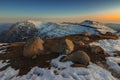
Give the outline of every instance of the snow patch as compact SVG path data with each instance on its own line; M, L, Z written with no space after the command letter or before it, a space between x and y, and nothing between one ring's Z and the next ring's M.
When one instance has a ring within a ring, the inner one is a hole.
M113 57L107 57L106 60L107 60L107 64L114 70L118 73L120 73L120 66L117 64L120 63L120 56L119 58Z
M62 58L64 56L61 56L57 58L52 60L51 63L52 66L63 69L69 67L70 67L70 65L74 64L70 61L65 62L61 62L59 61L61 57Z
M3 60L0 60L0 68L1 68L7 65L9 63L3 63Z
M5 70L0 72L0 80L10 80L14 77L16 77L19 71L17 70L12 69L14 68L9 67Z

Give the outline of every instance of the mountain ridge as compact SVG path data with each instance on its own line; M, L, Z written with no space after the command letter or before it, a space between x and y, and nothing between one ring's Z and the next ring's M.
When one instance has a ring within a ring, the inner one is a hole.
M109 28L103 24L99 22L88 20L83 21L82 23L76 24L69 24L64 26L64 27L59 24L51 22L46 22L38 21L28 20L26 21L18 22L12 25L10 29L1 33L0 36L0 42L9 42L24 41L31 38L32 37L38 36L42 38L43 39L51 38L60 37L66 36L68 35L81 34L86 31L86 32L90 32L92 34L102 34L100 33L105 34L106 32L110 32L115 33L116 31L110 28Z

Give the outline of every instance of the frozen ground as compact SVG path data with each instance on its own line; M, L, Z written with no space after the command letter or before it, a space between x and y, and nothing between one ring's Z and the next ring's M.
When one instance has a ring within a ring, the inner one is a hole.
M108 54L112 56L115 54L118 54L113 52L118 51L120 51L120 38L117 40L101 40L98 42L94 42L89 44L92 45L98 45L102 47L105 51L107 51ZM108 57L106 58L107 62L108 65L114 70L118 73L120 73L120 64L119 66L120 62L120 56L116 56L118 57Z
M87 68L80 67L76 68L73 68L69 66L74 63L70 62L59 62L59 60L61 57L61 56L57 58L52 60L51 63L51 67L52 65L51 69L37 67L37 66L31 69L32 70L25 75L21 76L17 76L19 72L19 70L16 70L10 67L9 67L6 69L2 71L0 71L0 80L120 80L116 78L111 75L111 72L110 72L95 64L91 63L90 64ZM104 48L107 52L109 52L110 56L111 55L115 54L111 51L119 50L120 46L120 39L116 40L101 40L98 42L91 43L91 45L99 45ZM107 60L106 63L115 71L119 73L120 73L120 66L117 64L120 63L120 58L119 56L117 57L107 57L106 60ZM8 63L2 63L2 59L0 62L0 68L6 65ZM0 51L0 54L4 54L2 52L4 51Z
M100 67L96 65L91 63L87 68L82 68L84 67L78 68L73 68L69 66L73 63L71 62L59 62L59 60L61 56L57 58L52 60L51 63L52 66L56 66L55 67L51 67L51 69L44 68L40 68L36 66L37 67L32 68L30 72L29 71L26 75L20 76L15 76L18 74L19 70L14 70L13 68L9 67L5 70L0 72L0 80L119 80L115 78L111 75L111 73ZM0 62L0 67L4 66L6 64L4 64Z

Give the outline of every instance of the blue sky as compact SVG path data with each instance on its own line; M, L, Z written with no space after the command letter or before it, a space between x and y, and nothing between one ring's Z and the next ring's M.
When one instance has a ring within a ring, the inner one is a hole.
M120 0L0 0L0 16L2 20L11 19L15 20L17 18L48 18L78 18L83 18L87 17L92 18L98 16L100 17L101 13L103 15L109 14L109 17L111 12L112 13L114 13L111 16L114 14L116 14L120 13Z

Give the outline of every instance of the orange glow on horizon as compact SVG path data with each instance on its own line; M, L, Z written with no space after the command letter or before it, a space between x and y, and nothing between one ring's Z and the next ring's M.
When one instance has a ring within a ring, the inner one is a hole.
M113 13L115 14L111 13L113 14L103 14L99 15L101 14L93 16L92 15L93 19L102 20L116 20L116 21L120 20L120 13Z

